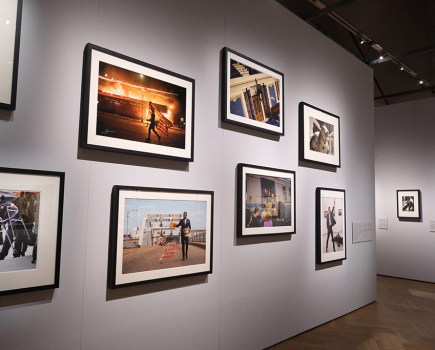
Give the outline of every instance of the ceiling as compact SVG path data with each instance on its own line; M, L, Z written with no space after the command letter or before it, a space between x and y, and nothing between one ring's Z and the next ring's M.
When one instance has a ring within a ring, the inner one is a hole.
M374 106L379 106L435 96L435 0L277 0L276 1L346 49L359 59L373 68L374 76Z

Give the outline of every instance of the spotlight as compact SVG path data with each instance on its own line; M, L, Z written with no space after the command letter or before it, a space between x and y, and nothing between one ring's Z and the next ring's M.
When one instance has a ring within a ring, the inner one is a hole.
M424 83L423 79L422 81L421 79L419 82L420 85L423 85Z
M379 58L380 60L384 59L384 56L382 54Z
M400 71L403 71L404 69L404 67L402 65L400 68Z

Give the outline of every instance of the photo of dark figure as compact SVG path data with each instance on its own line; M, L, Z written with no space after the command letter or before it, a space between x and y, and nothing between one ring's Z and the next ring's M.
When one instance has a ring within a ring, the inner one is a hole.
M177 227L181 227L181 232L182 252L182 259L183 261L187 259L188 257L189 237L191 228L191 224L189 219L187 217L187 212L183 212L183 217L176 226Z
M334 253L336 250L335 246L335 242L333 234L333 228L336 224L335 215L335 200L332 209L328 206L328 211L326 214L327 237L326 243L326 247L325 252L328 252L328 246L330 237L333 245L333 249Z
M148 136L146 140L146 142L150 142L151 138L151 130L158 138L158 142L160 145L160 135L155 131L156 124L155 107L153 106L151 100L149 103L149 107L150 118L148 119L150 122L148 132Z
M248 208L247 211L247 218L246 223L247 221L246 227L261 227L262 225L260 214L260 210L257 206L254 210L253 214L251 216L251 212Z
M412 196L402 196L402 210L404 211L413 212L414 210L414 197Z
M343 219L342 217L343 213L343 209L337 207L342 207L342 200L337 198L338 202L336 206L336 200L333 198L323 198L325 204L328 203L327 209L324 213L323 218L324 218L323 229L323 253L328 253L342 251L344 238L343 237ZM329 245L330 241L332 242L332 250Z

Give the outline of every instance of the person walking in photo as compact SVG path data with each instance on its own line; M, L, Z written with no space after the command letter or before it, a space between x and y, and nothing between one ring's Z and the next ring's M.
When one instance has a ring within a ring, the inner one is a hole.
M181 232L180 232L182 247L182 259L183 261L188 258L188 253L189 237L191 228L191 224L189 219L187 217L187 212L183 212L183 217L176 226L177 227L181 227Z
M149 105L150 109L149 110L151 115L149 119L148 119L150 122L148 132L148 136L146 140L146 142L150 142L151 131L153 131L158 138L159 145L160 143L160 136L156 131L155 129L156 125L155 107L153 105L151 101L150 100Z

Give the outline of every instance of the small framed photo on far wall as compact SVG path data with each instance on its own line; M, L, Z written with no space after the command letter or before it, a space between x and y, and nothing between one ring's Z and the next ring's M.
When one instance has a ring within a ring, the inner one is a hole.
M397 190L397 217L400 219L420 219L421 217L420 203L421 195L420 190Z

